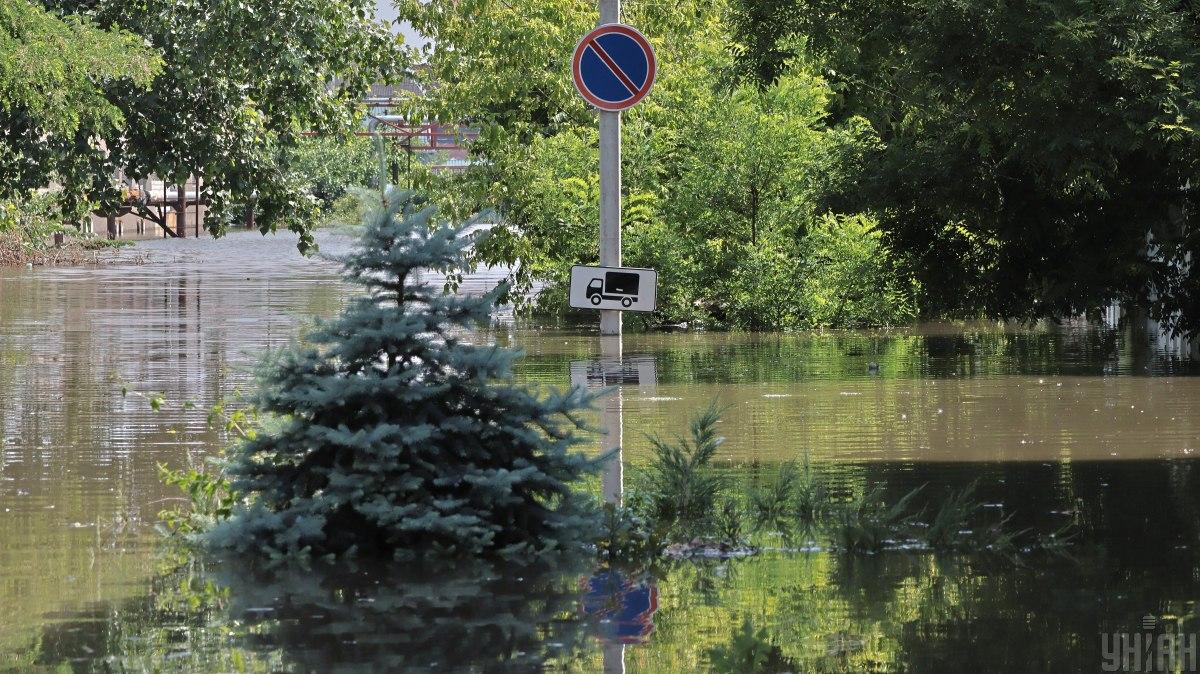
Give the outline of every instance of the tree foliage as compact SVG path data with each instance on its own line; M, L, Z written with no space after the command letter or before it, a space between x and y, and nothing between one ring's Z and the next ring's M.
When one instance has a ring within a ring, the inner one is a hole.
M865 117L882 142L861 156L845 182L826 193L823 203L833 208L865 208L878 213L887 244L903 252L926 288L930 311L1018 317L1068 316L1120 299L1149 304L1153 314L1192 334L1200 330L1200 272L1191 261L1200 250L1194 203L1200 158L1196 121L1200 106L1196 69L1200 64L1200 16L1191 4L1141 0L1095 3L1072 0L1029 0L999 4L933 0L851 4L821 0L737 0L741 68L766 86L787 71L783 64L798 55L820 62L837 96L831 109L836 118Z
M96 140L120 132L127 122L122 110L105 97L105 87L120 86L129 90L145 89L161 70L162 58L133 34L122 30L104 30L82 16L59 17L25 0L1 0L0 5L0 204L11 211L27 200L33 189L47 187L52 176L70 174L87 166L77 166L79 154L55 152L55 140L71 138L73 149L81 142L87 151L100 151Z
M512 364L520 352L467 342L462 330L487 318L503 287L482 297L454 296L421 281L417 270L445 273L461 265L469 241L449 227L433 228L433 208L420 209L417 198L392 188L368 215L361 245L345 262L347 278L365 291L337 318L309 335L310 345L287 352L265 377L257 407L281 420L277 428L245 441L233 451L229 468L233 491L249 496L249 504L207 536L214 546L258 554L286 555L363 553L372 555L529 558L574 548L596 528L595 512L572 492L572 483L592 470L593 462L571 451L580 440L581 411L591 398L580 389L544 397L512 382Z
M831 92L822 78L800 61L793 63L786 77L766 88L739 85L729 43L730 31L725 2L718 0L690 0L670 7L651 2L627 2L624 20L641 28L654 44L660 65L656 86L644 102L623 114L623 231L625 264L660 270L659 312L650 320L752 328L791 328L823 324L827 318L810 313L801 299L808 230L823 217L813 200L816 186L873 139L865 122L855 119L830 125L826 110ZM477 160L465 174L447 181L437 198L459 218L490 209L500 218L493 236L475 250L478 262L511 265L517 295L538 284L548 284L538 308L562 310L571 265L598 263L598 143L595 116L570 84L569 60L578 38L597 22L594 4L538 1L515 8L500 0L436 1L403 3L401 13L435 41L429 50L430 75L441 83L428 102L427 114L468 120L483 130L473 149ZM906 319L913 300L905 282L887 286L905 301L881 314L853 317L854 323L887 324ZM886 248L881 241L869 261L891 271ZM485 34L473 29L479 21L498 28ZM878 289L864 284L857 291L870 294Z
M316 199L318 207L322 212L328 212L336 201L348 195L348 188L370 186L377 176L378 164L370 139L362 136L351 136L347 138L333 137L316 137L303 139L289 154L288 168L305 187L306 192Z
M374 83L393 80L404 70L400 39L373 18L374 4L363 0L265 2L261 0L201 2L197 0L48 0L47 5L73 22L88 21L133 33L161 54L165 66L147 89L116 79L103 84L104 97L125 119L122 129L82 129L74 134L47 128L33 120L10 120L10 129L23 140L16 150L20 155L53 158L41 180L61 182L66 192L107 212L118 210L125 198L113 180L119 170L136 181L153 175L177 185L197 175L210 213L205 224L214 235L224 232L232 216L250 208L264 233L283 225L301 234L301 248L309 248L312 203L286 165L287 153L306 131L342 132L359 122L358 98ZM164 224L164 215L147 206L144 199L133 206L140 216Z

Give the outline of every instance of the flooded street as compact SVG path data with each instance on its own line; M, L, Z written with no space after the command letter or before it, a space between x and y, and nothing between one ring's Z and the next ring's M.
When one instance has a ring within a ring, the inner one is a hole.
M806 671L1098 671L1104 657L1102 634L1139 630L1146 615L1195 633L1200 584L1200 380L1194 367L1154 350L1141 338L1084 323L1026 328L990 324L928 325L894 331L781 334L628 334L616 370L599 363L599 339L578 329L534 330L507 319L475 336L527 351L517 377L550 387L617 382L629 475L649 456L648 434L673 434L713 399L726 407L717 464L737 479L755 485L788 461L807 461L835 491L880 484L894 496L923 484L931 496L978 481L979 496L1018 529L1076 532L1068 555L1018 564L985 556L890 552L864 558L816 551L675 564L640 582L656 606L631 633L605 640L580 595L589 570L554 570L538 577L395 578L396 571L344 571L344 576L248 577L229 569L177 565L152 531L156 516L177 493L159 481L158 466L199 465L225 442L207 423L208 409L249 389L255 363L298 336L314 318L336 314L347 295L332 261L301 258L291 237L236 233L223 240L149 241L138 245L149 261L92 268L0 269L0 637L0 669L94 671L223 669L325 671L333 668L451 672L480 667L517 647L524 659L508 666L591 671L622 660L628 671L699 672L708 648L726 644L747 618ZM460 639L481 633L505 635L464 655ZM326 254L345 250L348 240L328 233L317 238ZM463 286L474 293L498 278L482 273Z

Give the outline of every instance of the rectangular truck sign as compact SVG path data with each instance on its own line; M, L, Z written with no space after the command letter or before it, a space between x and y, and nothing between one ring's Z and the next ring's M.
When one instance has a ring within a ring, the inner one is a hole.
M657 272L652 269L573 266L571 272L569 303L572 308L583 309L651 312L656 309Z

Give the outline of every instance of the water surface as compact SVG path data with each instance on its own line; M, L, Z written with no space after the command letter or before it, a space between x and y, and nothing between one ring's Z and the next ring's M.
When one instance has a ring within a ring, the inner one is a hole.
M691 414L715 399L726 407L720 465L748 484L771 478L780 462L808 460L833 488L851 492L881 483L895 496L924 484L930 499L978 480L981 497L1016 526L1052 531L1069 524L1079 533L1073 560L1040 559L1021 565L976 557L893 552L861 559L824 552L764 555L743 561L672 564L656 577L625 579L658 603L644 633L621 645L587 606L588 570L551 570L512 578L506 569L434 585L397 570L318 576L310 583L286 577L249 579L216 563L179 564L158 546L151 524L174 494L159 483L157 465L194 465L217 452L226 439L206 424L207 409L250 385L252 367L268 350L290 343L313 317L335 314L348 294L330 261L299 257L290 238L241 233L225 238L139 243L150 261L91 268L0 269L0 607L0 670L74 669L265 670L395 669L445 671L502 666L588 671L622 659L630 671L694 671L705 668L707 648L726 643L747 617L801 668L817 671L1095 671L1101 660L1100 633L1139 629L1145 615L1195 632L1200 498L1193 461L1200 444L1200 381L1193 368L1135 334L1089 325L936 324L895 331L776 334L631 334L617 363L601 357L597 336L582 330L539 330L504 319L475 337L525 349L519 379L560 388L578 382L621 384L607 404L620 406L630 484L649 453L646 435L676 433ZM329 233L319 238L325 252L345 251L347 241ZM487 643L474 662L462 659L461 643ZM465 285L471 293L486 287L498 275L484 272ZM499 614L515 616L506 628L490 623ZM148 400L158 394L167 402L156 413Z

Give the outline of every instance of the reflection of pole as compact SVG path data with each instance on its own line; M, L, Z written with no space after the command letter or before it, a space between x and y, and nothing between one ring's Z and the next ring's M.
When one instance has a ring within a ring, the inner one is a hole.
M604 674L625 674L624 651L624 644L619 643L605 642L603 645L604 669L603 670Z
M602 494L605 502L621 505L623 496L623 405L621 387L618 385L610 395L604 397L600 423L601 451L618 450L605 466L602 477ZM619 334L615 336L601 336L601 372L611 368L617 372L621 372L622 354L622 338Z
M599 111L600 190L600 265L606 267L620 267L621 261L621 112ZM620 335L622 330L622 316L620 311L602 310L601 315L601 335ZM600 24L618 23L620 19L620 0L599 0Z

